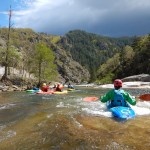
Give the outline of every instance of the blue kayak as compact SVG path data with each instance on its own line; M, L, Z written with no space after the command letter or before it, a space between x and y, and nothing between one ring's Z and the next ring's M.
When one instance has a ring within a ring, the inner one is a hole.
M128 105L125 107L123 106L111 107L111 103L110 102L106 102L108 103L106 104L108 109L111 111L113 116L118 118L121 119L127 119L134 118L136 114L135 113L133 109Z

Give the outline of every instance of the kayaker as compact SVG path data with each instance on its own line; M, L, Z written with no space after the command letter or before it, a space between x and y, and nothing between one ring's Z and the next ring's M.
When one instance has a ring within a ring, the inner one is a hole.
M38 86L37 88L36 85L33 85L32 89L35 90L39 90Z
M110 103L108 107L122 106L126 106L124 107L128 106L127 102L128 102L132 105L136 105L136 100L127 92L122 89L122 80L118 79L117 78L114 82L114 89L113 89L109 91L104 95L100 97L100 101L104 103L108 101L110 101Z
M28 84L26 90L31 90L32 89L32 85L30 84L29 86Z
M49 85L46 85L46 83L43 83L41 89L43 92L48 92L48 91L50 87Z
M56 89L57 85L55 84L54 83L53 89Z
M61 92L62 92L62 90L64 87L62 84L58 83L55 90Z
M68 88L73 89L74 89L73 84L72 86L69 82L68 87Z

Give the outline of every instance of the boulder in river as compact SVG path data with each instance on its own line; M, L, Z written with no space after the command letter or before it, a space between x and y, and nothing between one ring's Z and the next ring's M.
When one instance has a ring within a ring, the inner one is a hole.
M123 82L127 82L138 81L146 82L150 82L150 75L148 74L140 74L138 75L130 76L122 79Z

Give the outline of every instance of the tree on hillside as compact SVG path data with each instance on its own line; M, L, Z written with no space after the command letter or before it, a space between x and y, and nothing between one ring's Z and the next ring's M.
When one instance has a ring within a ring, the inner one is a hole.
M150 72L150 35L146 35L148 36L144 36L140 38L140 39L136 41L135 46L134 44L133 48L135 52L135 56L133 61L131 65L134 66L136 66L134 70L131 70L133 75L134 72L134 74L147 73L149 74Z
M10 50L10 36L11 26L12 26L11 22L12 12L11 7L10 5L9 16L9 24L7 38L6 48L6 52L4 53L5 55L5 63L4 61L5 70L4 75L2 77L1 81L8 79L7 78L8 72L9 62L9 58L10 54L9 56Z
M38 76L39 82L40 84L42 80L53 80L57 78L58 74L56 65L54 64L54 60L55 58L53 54L53 52L50 48L49 49L45 43L39 43L35 45L35 52L33 54L33 58L32 63L34 70L33 68L33 73Z
M115 73L116 69L120 66L120 57L119 53L116 53L113 57L108 59L106 62L107 63L102 64L99 68L97 74L98 79L102 82L107 83L111 82L114 78L115 77Z
M19 68L20 61L21 61L20 57L20 53L18 51L15 47L11 46L10 49L8 57L9 58L7 62L8 63L7 74L8 75L10 75L10 68L9 70L10 67L15 68L19 67L17 68ZM0 63L3 67L5 64L5 57L6 49L2 48L4 49L0 49L0 56L1 60L0 58Z

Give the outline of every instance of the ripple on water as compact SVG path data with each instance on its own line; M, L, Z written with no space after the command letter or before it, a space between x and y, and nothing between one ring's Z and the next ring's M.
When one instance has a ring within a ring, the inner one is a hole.
M84 126L79 122L75 119L77 118L72 117L73 121L76 126L80 128Z
M9 103L11 104L0 105L0 110L7 109L8 109L16 105L17 104L15 104Z
M129 147L124 145L120 145L120 144L114 141L112 141L110 145L106 145L106 150L129 150Z
M60 102L55 106L59 108L60 106L60 108L65 107L66 107L63 102Z
M9 138L10 138L16 135L16 132L11 130L10 130L6 132L1 132L0 138L0 142L1 142L8 139Z
M47 118L51 118L53 115L54 114L49 114L48 113Z

